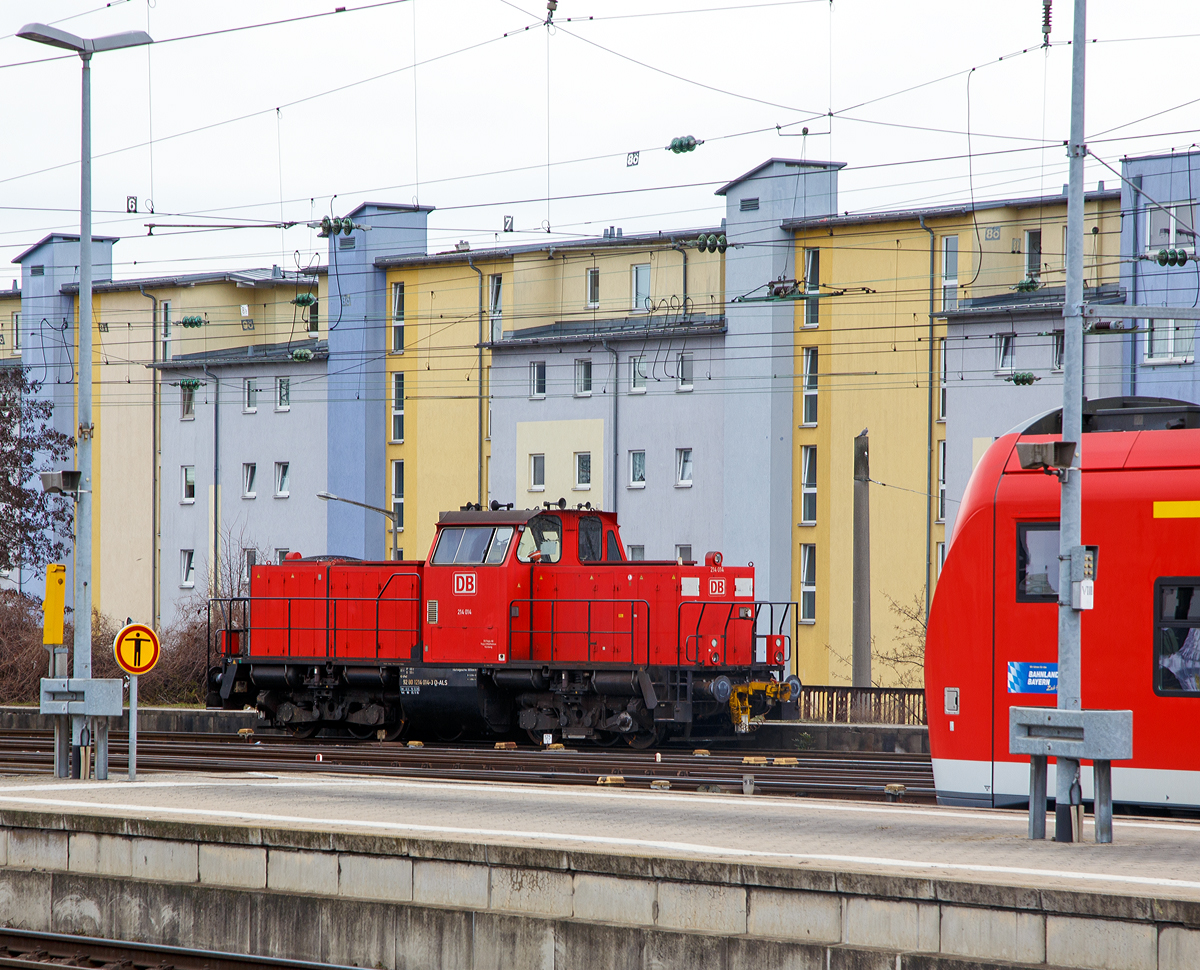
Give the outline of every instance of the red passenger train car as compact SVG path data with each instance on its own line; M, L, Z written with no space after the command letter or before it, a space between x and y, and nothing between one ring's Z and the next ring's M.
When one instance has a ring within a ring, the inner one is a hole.
M750 731L798 689L799 682L785 675L795 633L795 604L756 601L753 566L727 566L719 552L709 552L703 563L627 561L615 514L591 509L489 509L442 513L428 561L364 562L328 557L252 567L248 596L211 601L216 656L209 670L209 707L255 706L273 722L304 736L332 726L360 737L396 738L412 726L450 738L474 730L501 734L523 729L539 742L564 738L649 745L673 732Z
M1082 443L1082 543L1097 548L1093 608L1082 615L1082 698L1084 708L1133 710L1133 759L1112 764L1114 802L1193 810L1200 807L1200 735L1190 728L1200 722L1200 407L1158 398L1103 399L1086 405ZM1056 410L995 441L979 462L965 491L929 618L925 668L931 751L939 801L948 804L1014 806L1028 803L1028 758L1009 755L1009 707L1056 704L1060 485L1055 477L1021 468L1014 444L1019 440L1046 441L1060 439L1061 414ZM1092 797L1090 761L1080 774L1086 800Z

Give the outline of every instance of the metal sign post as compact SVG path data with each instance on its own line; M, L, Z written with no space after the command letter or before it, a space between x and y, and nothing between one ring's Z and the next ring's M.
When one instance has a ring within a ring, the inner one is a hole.
M151 627L143 624L130 623L119 631L114 642L114 655L118 664L129 674L128 776L130 781L136 781L138 679L140 674L149 672L158 661L161 651L159 638Z
M131 674L129 680L130 685L129 694L128 758L128 781L136 781L137 731L138 674Z

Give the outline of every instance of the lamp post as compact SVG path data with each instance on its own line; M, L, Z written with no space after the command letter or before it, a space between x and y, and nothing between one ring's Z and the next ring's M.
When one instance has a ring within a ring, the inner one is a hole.
M380 513L389 519L392 524L392 559L397 560L398 542L398 533L401 526L396 512L337 496L327 491L317 491L317 497L324 501L338 501Z
M24 25L16 36L54 47L77 52L82 62L80 244L78 416L77 437L77 469L81 477L76 501L74 602L75 612L73 673L75 678L91 679L92 549L92 440L94 429L92 418L92 212L91 185L91 94L90 61L94 53L152 44L152 38L143 31L131 31L89 39L40 23ZM72 745L82 745L86 719L82 714L72 717Z

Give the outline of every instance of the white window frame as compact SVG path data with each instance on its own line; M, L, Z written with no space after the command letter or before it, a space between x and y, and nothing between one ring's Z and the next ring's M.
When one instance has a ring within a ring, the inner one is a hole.
M1015 365L1015 333L996 334L995 353L995 373L999 375L1013 372Z
M1180 227L1180 209L1185 210L1183 220L1186 225L1190 217L1192 230L1196 230L1195 219L1196 203L1179 201L1164 205L1161 210L1154 206L1147 206L1146 229L1146 253L1155 254L1160 250L1166 248L1184 249L1191 257L1196 255L1195 235ZM1153 223L1166 216L1168 224L1168 242L1152 240ZM1165 214L1162 209L1169 210Z
M13 351L14 355L19 355L22 349L20 324L21 316L20 311L12 311L13 342Z
M286 376L278 376L275 381L275 410L278 412L285 412L290 411L290 377Z
M643 449L629 451L629 479L627 487L633 489L644 489L646 486L646 467L645 463L646 453ZM641 472L642 476L640 482L636 476L636 460L635 456L641 456Z
M1025 279L1031 279L1035 281L1040 281L1042 273L1043 251L1043 234L1041 229L1027 229L1024 234L1024 259ZM1037 263L1030 263L1033 253L1032 240L1037 237Z
M942 311L954 311L958 309L958 280L959 236L955 235L942 236Z
M391 461L391 490L392 510L396 520L389 521L389 532L393 529L398 532L404 532L405 471L404 473L404 459Z
M800 525L807 527L815 526L817 521L816 507L817 497L817 445L806 445L801 447L801 518ZM811 496L812 516L806 514Z
M405 285L403 281L392 283L391 294L390 322L391 330L391 344L388 352L395 354L404 354L405 338Z
M275 486L274 497L284 499L288 498L290 494L290 461L278 461L274 463L274 480Z
M1051 370L1054 372L1060 372L1064 369L1065 351L1065 331L1059 330L1053 332L1051 336Z
M677 562L690 562L694 561L692 551L692 543L677 543L675 546L675 557Z
M574 362L574 396L579 397L590 397L592 393L593 380L592 367L592 362L590 358L577 358Z
M248 584L251 579L251 571L257 564L257 550L253 549L242 549L242 581Z
M810 329L819 327L820 305L819 295L820 289L820 248L813 247L804 249L805 271L804 283L806 294L810 294L813 298L804 300L804 328Z
M499 341L502 336L502 305L503 293L502 284L503 278L501 273L490 274L489 281L489 316L491 341Z
M939 358L940 362L939 387L939 408L938 421L945 421L947 417L948 396L947 365L948 359L947 338L941 337L939 341Z
M1192 363L1194 359L1196 321L1188 320L1147 319L1143 322L1146 333L1143 345L1144 358L1143 363L1150 366ZM1154 345L1155 335L1164 331L1164 352L1154 353Z
M944 523L946 515L946 441L942 440L938 442L937 454L938 471L937 484L938 488L937 501L937 523Z
M802 426L807 427L816 427L819 419L818 402L819 347L804 347L803 352L803 371ZM811 401L814 420L809 421L809 405Z
M647 379L646 356L642 355L630 356L630 394L645 394L647 390Z
M179 584L180 588L194 588L195 584L195 549L182 549L180 560L180 579Z
M195 504L196 485L195 470L195 465L183 465L181 468L181 481L180 504ZM188 495L188 491L189 483L191 487L191 496ZM189 471L190 472L190 484L189 482Z
M573 490L590 490L592 486L591 451L583 451L573 453L573 465L574 483ZM586 459L586 482L581 481L584 475L582 459Z
M692 487L694 476L693 448L677 448L675 456L676 488L688 488Z
M598 267L590 267L586 269L585 278L585 300L587 309L598 309L600 304L599 291L600 271Z
M242 465L242 484L243 488L242 495L243 499L256 499L257 475L257 462L244 462Z
M816 624L816 545L812 543L802 543L800 547L800 586L799 623L807 625Z
M529 398L535 400L542 400L546 398L547 378L547 365L545 361L530 361L530 391ZM539 379L539 367L540 369L540 378L541 390L538 389Z
M944 566L946 551L946 544L943 540L936 543L935 577L935 581L939 579Z
M631 308L634 313L648 313L652 305L651 275L651 263L642 263L631 265ZM639 287L639 283L644 276L644 290Z
M257 413L257 397L258 393L257 378L245 378L243 381L243 413L249 414L253 413Z
M694 387L694 354L689 351L683 351L677 355L677 383L676 390L680 392L691 392Z
M392 376L392 405L391 409L390 442L398 444L404 442L405 394L405 374L401 371L395 371Z
M627 557L629 561L644 561L645 557L645 550L644 545L637 544L627 546Z
M161 336L161 360L165 362L170 360L171 320L172 301L165 300L160 302Z
M545 453L529 454L529 486L528 491L533 492L545 492ZM538 465L538 459L540 459L541 469L541 480L539 484L537 475Z
M180 385L180 421L186 421L195 420L195 400L196 388L191 386L186 386Z
M280 547L275 548L276 565L283 565L290 550L290 548Z

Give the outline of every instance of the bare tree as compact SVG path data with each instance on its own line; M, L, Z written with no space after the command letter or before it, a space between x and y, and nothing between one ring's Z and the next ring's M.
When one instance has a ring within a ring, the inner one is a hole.
M875 653L875 659L882 668L891 671L893 680L898 686L915 688L924 686L924 665L926 634L926 619L924 607L924 590L922 589L906 603L899 602L889 594L883 593L889 604L889 610L897 619L894 626L895 634L889 647Z

